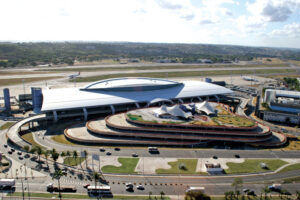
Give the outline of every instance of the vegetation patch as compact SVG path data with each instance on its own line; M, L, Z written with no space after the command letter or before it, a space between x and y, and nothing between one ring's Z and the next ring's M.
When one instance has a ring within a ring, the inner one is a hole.
M220 116L216 117L211 118L216 122L223 125L230 125L238 127L251 127L255 125L255 122L253 120L239 116Z
M65 135L64 134L61 134L53 136L52 135L51 139L56 142L63 144L72 145L78 145L74 143L73 143L66 139Z
M283 183L295 183L293 182L297 183L300 183L300 176L298 177L288 178L283 180Z
M119 167L111 165L103 166L101 169L103 173L122 173L131 174L136 173L135 170L137 164L139 160L139 158L118 158L118 160L121 164L121 166Z
M119 195L115 195L111 198L103 198L103 197L100 199L120 199L129 200L133 199L142 200L148 200L149 198L149 196L148 195L142 196L136 196L124 195L126 196ZM62 193L62 198L65 199L98 199L95 197L93 198L88 196L87 194L76 194ZM33 197L46 198L59 199L58 194L59 193L30 193L30 196ZM12 193L8 193L7 196L18 197L22 197L22 192L16 192ZM160 199L160 196L150 196L154 199ZM166 196L164 196L163 200L169 200L170 198ZM28 197L28 193L26 191L23 196Z
M247 159L242 163L237 163L229 162L225 164L229 167L224 171L228 174L232 174L251 173L257 173L261 172L274 171L280 167L288 163L282 160L278 159ZM264 164L268 167L266 168L262 168L261 163L266 163Z
M230 71L226 70L215 70L213 71L199 71L177 72L168 72L168 76L169 78L174 77L183 77L208 76L229 75L238 75L242 74L244 75L249 74L253 74L253 70L234 70ZM106 79L124 77L124 76L123 72L119 74L113 74L96 76L86 77L81 77L77 78L76 82L92 82L101 80ZM294 69L259 69L255 70L256 75L257 74L270 74L274 73L275 74L294 73L297 71ZM144 77L161 78L165 78L165 73L157 72L151 72L147 73L132 73L126 74L127 76L138 77Z
M49 80L54 79L63 78L60 76L53 76L49 77L40 77L24 78L7 79L0 79L0 85L2 86L11 85L22 84L24 79L25 84L26 83L30 83L33 82Z
M156 173L159 174L196 174L197 159L179 159L176 161L167 163L172 167L169 169L156 169Z
M0 129L0 130L4 130L10 128L13 124L14 126L15 122L7 122L1 126Z
M148 120L144 120L142 116L140 115L129 114L131 113L127 114L127 115L130 120L144 122L159 123L155 120L151 120L153 121Z
M281 149L284 150L300 150L300 137L298 137L298 140L294 141L296 140L290 141L289 141L288 145L285 147Z
M44 147L39 144L34 140L33 135L32 133L27 133L21 136L25 141L29 143L33 146L38 146L43 149L46 149Z
M63 163L64 164L71 166L76 166L82 163L85 159L85 157L75 157L77 158L73 157L65 157Z
M300 169L300 163L296 163L298 164L293 164L286 167L280 170L279 173L291 171L298 170Z

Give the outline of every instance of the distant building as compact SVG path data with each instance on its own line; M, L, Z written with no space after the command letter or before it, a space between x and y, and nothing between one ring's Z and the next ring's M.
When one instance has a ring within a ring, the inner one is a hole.
M213 61L209 59L198 59L197 62L200 63L205 63L209 64L213 63Z

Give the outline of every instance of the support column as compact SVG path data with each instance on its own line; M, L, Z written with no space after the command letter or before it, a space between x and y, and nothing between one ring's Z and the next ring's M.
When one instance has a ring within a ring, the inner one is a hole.
M84 120L85 121L87 121L88 117L88 113L86 109L87 108L83 108Z
M136 107L139 108L140 108L139 104L136 102L135 103Z
M113 105L110 105L110 107L113 115L114 113L115 115L115 109Z
M201 97L198 96L197 99L202 102L203 100L202 101Z
M182 103L183 103L183 100L182 99L178 99L179 102Z
M217 95L214 95L214 96L217 100L218 104L220 100L220 99Z
M53 117L55 124L58 120L57 112L55 111L53 111Z

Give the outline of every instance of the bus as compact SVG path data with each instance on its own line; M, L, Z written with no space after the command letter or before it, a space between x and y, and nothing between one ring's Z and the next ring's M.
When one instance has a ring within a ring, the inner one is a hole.
M89 186L87 187L87 191L89 196L112 196L111 189L112 188L108 185L100 185L98 186Z
M148 151L151 153L158 153L159 152L157 147L148 147Z
M191 186L185 191L188 192L200 192L204 193L205 191L205 187L195 187Z

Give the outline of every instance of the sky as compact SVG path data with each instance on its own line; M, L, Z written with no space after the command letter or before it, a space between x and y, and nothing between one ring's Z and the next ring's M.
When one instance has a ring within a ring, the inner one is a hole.
M143 42L222 44L255 46L300 48L300 0L183 0L0 0L0 41L88 41Z

